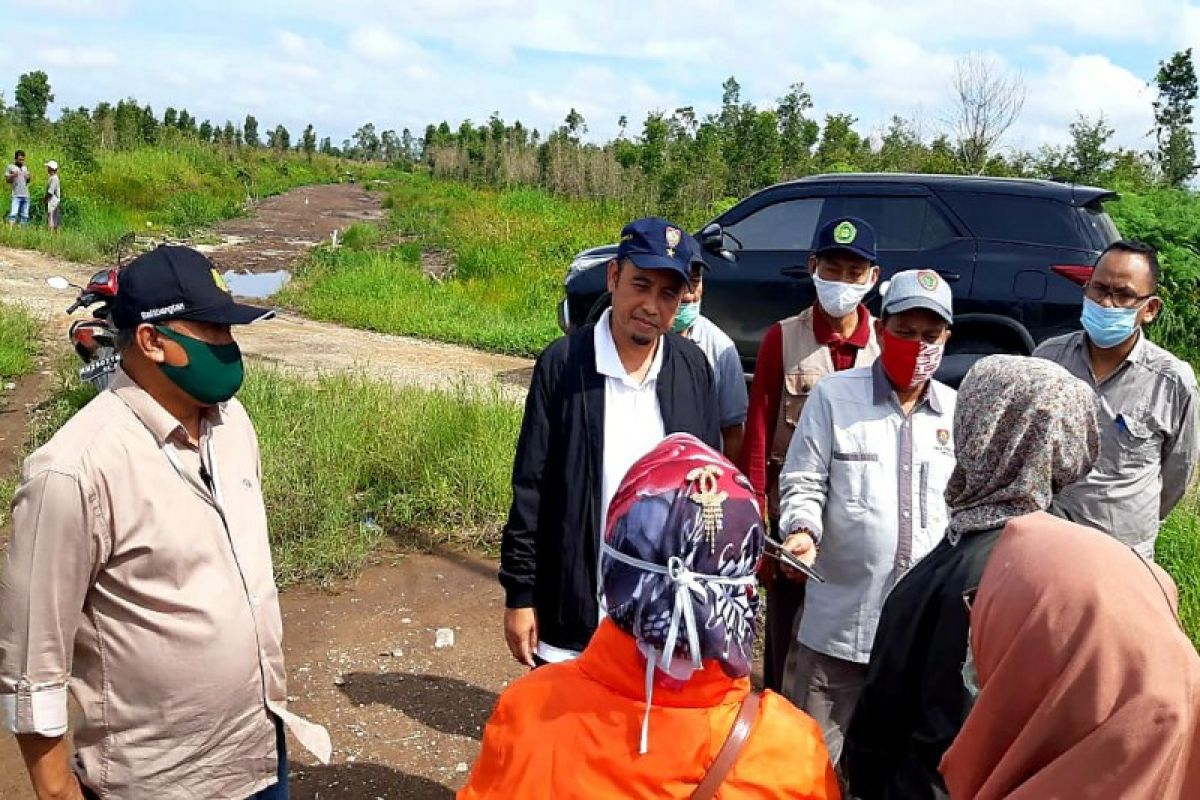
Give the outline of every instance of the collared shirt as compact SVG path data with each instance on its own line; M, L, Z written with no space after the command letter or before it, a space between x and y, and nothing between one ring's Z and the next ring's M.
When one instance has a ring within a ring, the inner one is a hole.
M825 314L819 307L815 307L812 315L814 336L817 342L828 347L835 371L843 371L853 367L858 351L867 346L870 340L870 327L872 319L866 307L860 304L857 308L857 322L854 330L849 337L844 337L834 329Z
M742 424L746 419L748 404L748 394L744 372L735 344L714 322L700 315L685 335L703 351L712 369L717 390L720 425L722 429Z
M1159 526L1186 493L1200 460L1200 393L1192 367L1142 336L1122 365L1113 374L1098 382L1093 371L1085 333L1081 331L1044 342L1034 354L1057 363L1094 388L1100 400L1101 453L1089 476L1062 491L1054 500L1051 511L1074 522L1094 527L1134 547L1144 556L1152 559Z
M276 782L277 765L274 715L281 718L305 746L327 761L329 734L287 712L281 617L272 571L256 435L243 407L234 399L206 414L200 447L191 444L181 424L122 371L109 390L100 394L27 460L13 506L13 533L0 590L0 700L5 728L15 733L57 736L67 731L67 685L85 714L74 738L82 780L102 797L244 798Z
M809 396L781 473L781 531L790 532L804 526L815 533L820 545L815 567L827 582L809 582L798 638L805 646L834 657L861 663L868 661L884 599L896 582L943 538L949 519L943 495L955 462L952 429L956 392L932 380L923 398L907 416L879 364L872 366L836 373L821 380Z
M608 309L594 326L594 343L597 373L605 377L605 396L600 526L601 539L606 531L608 506L629 469L639 459L655 447L666 435L657 393L657 380L663 361L662 339L656 345L656 352L643 380L639 383L626 370L620 359L611 331L611 309ZM561 648L539 641L537 655L552 664L578 657L578 651Z

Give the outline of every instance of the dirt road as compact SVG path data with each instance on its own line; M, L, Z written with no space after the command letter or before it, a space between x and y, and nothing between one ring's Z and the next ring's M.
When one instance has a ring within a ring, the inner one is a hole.
M466 348L352 329L283 312L277 319L237 331L240 345L250 358L308 376L355 369L400 384L447 388L465 383L486 388L495 387L515 401L523 399L533 362L527 359L486 353ZM328 237L327 230L377 215L378 197L356 186L336 185L308 187L263 202L264 214L231 221L218 230L235 243L211 250L210 256L224 267L249 266L262 271L289 267L315 242ZM63 312L74 298L74 290L57 291L46 286L45 279L56 274L82 284L97 268L71 263L35 252L0 248L0 299L24 304L49 324L49 335L61 336L71 321Z
M481 729L498 693L523 671L508 656L499 631L503 600L492 562L445 553L390 556L332 592L299 586L282 592L290 693L295 711L328 727L334 740L334 763L319 767L292 741L292 796L298 800L448 798L462 784L477 753ZM307 375L353 368L396 383L446 387L466 381L481 386L501 385L514 399L523 395L531 362L415 340L346 329L285 314L279 319L240 331L239 339L249 358ZM235 256L244 263L254 259L254 241L260 241L257 264L262 270L286 266L305 249L316 229L286 229L280 219L311 214L324 226L331 218L345 224L370 211L371 196L354 188L366 201L347 201L347 187L308 187L271 204L271 215L234 222L244 239L232 255L215 254L219 263ZM44 279L55 273L81 283L94 269L25 251L0 249L0 298L23 303L48 322L47 336L62 336L70 320L63 313L74 294L50 289ZM48 378L39 371L5 396L0 415L0 476L13 467L29 406L48 390ZM14 741L0 736L0 799L31 800L32 796ZM453 631L453 645L436 647L438 628ZM350 211L348 216L321 205L328 191L332 208Z

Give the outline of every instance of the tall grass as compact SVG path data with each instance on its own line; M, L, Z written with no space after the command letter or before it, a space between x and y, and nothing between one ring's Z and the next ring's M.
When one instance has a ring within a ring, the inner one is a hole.
M252 364L240 396L258 431L263 463L263 481L277 578L282 585L299 581L324 582L354 574L389 535L405 547L435 544L492 549L509 499L509 474L521 411L501 396L465 389L451 391L402 388L354 375L331 376L313 382ZM65 361L56 391L35 420L31 433L32 446L40 445L95 394L76 379Z
M1177 585L1180 596L1180 617L1193 642L1200 648L1200 492L1183 502L1165 522L1156 545L1156 560L1171 574Z
M390 333L412 335L521 355L534 355L557 336L556 312L566 267L578 250L616 240L627 217L617 203L562 199L538 189L519 188L503 191L476 189L415 174L398 176L387 203L392 209L391 233L413 241L378 252L359 247L317 251L280 296L280 300L314 317ZM438 282L422 275L421 251L437 250L454 260L454 278Z
M24 307L7 303L0 303L0 378L12 378L30 372L37 349L37 338L41 325Z
M45 143L19 143L27 152L27 165L33 177L30 227L23 229L0 226L0 244L44 251L78 261L95 261L107 257L117 239L130 230L157 236L185 236L198 229L245 212L248 200L281 192L296 186L337 180L337 160L317 155L311 162L298 154L281 154L259 149L232 150L181 139L169 144L124 151L99 151L97 168L81 173L65 162L61 168L62 196L62 228L56 237L46 231L45 192L47 177L43 164L48 159L62 160L62 156ZM15 145L0 142L0 154L7 158ZM0 187L0 203L7 214L8 194Z

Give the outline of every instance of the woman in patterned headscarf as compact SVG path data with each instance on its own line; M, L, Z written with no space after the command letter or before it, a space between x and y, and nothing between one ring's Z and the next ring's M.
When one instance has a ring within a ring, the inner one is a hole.
M943 754L956 736L970 707L962 675L967 649L969 619L963 595L977 587L989 555L1009 520L1049 509L1052 496L1088 473L1100 451L1095 392L1058 365L1041 359L992 355L976 363L959 388L954 424L957 463L946 492L951 519L945 540L899 582L885 603L875 641L865 687L848 732L845 758L851 793L863 800L886 797L945 798L947 790L938 769Z
M731 463L693 437L679 433L664 440L630 469L611 503L600 567L607 616L578 660L541 667L515 682L500 698L485 731L482 752L467 786L458 794L462 799L692 798L713 765L750 696L749 676L759 600L754 574L764 543L763 523L751 486ZM720 798L838 798L838 786L817 725L783 698L768 691L761 698L748 737L720 786Z

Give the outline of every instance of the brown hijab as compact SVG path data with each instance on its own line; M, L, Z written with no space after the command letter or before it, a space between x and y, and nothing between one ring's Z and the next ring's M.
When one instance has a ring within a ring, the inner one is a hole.
M953 798L979 800L998 798L1085 798L1166 800L1200 797L1200 658L1178 624L1176 588L1167 575L1112 538L1041 512L1010 520L987 565L971 612L971 643L981 689L975 705L940 767Z

